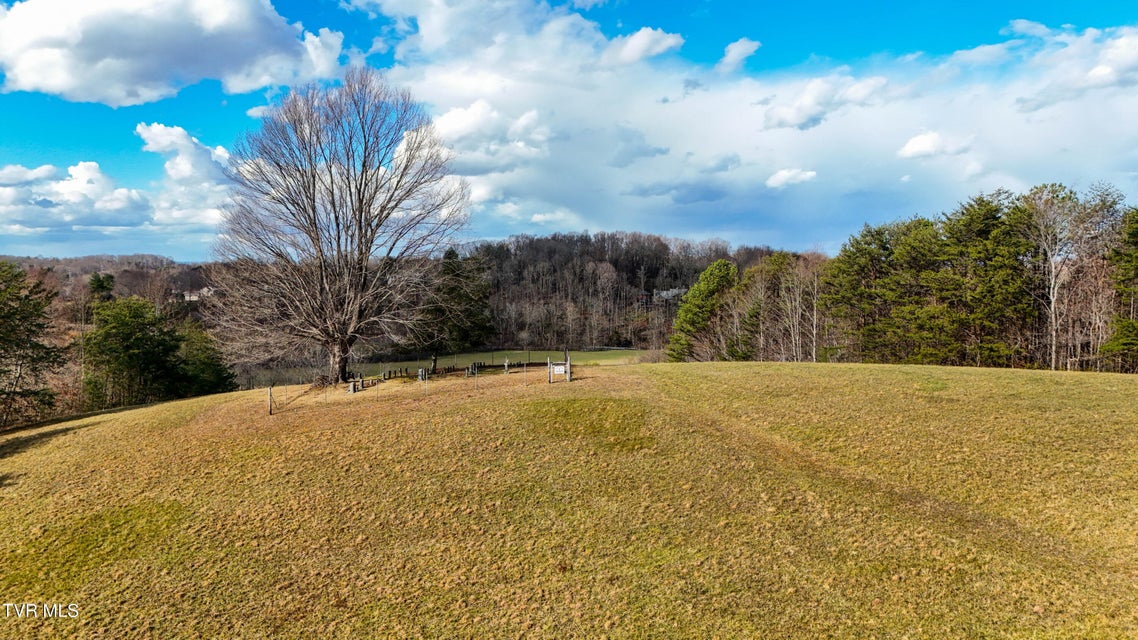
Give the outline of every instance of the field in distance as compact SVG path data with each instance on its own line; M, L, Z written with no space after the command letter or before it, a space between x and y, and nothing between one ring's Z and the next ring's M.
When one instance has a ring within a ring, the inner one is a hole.
M523 363L539 363L543 365L548 361L559 362L565 359L565 351L531 350L496 350L491 351L441 355L437 357L437 366L440 370L449 367L464 369L475 362L501 367L507 360L514 366L519 366ZM619 365L659 361L663 359L662 351L628 349L611 349L590 351L568 351L572 364L579 366L608 365ZM302 368L290 367L256 371L250 376L244 376L239 381L245 389L272 385L311 382L318 375L326 372L323 368ZM420 368L428 368L431 364L431 357L372 363L357 363L350 366L351 371L366 377L380 376L385 372L404 370L414 373Z
M472 352L454 355L438 356L437 367L453 367L464 368L475 362L491 365L502 365L507 361L519 365L524 362L544 364L548 360L555 362L565 361L565 351L527 350L497 350L488 352ZM568 351L572 363L579 366L634 364L648 358L660 359L663 355L659 352L631 349L583 351ZM402 367L412 369L430 367L430 358L386 363L369 363L352 367L367 375L375 375L387 368L391 369Z
M9 603L76 604L76 618L0 618L0 637L551 637L1138 638L1138 378L1116 375L925 367L740 363L579 368L571 384L518 375L384 383L360 394L277 388L277 415L267 416L265 390L186 400L0 435L0 597Z

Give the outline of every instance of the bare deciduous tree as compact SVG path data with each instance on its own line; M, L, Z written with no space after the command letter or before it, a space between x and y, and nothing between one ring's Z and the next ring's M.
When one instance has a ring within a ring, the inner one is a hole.
M282 356L316 343L327 352L330 379L345 381L351 349L361 340L380 339L402 342L415 337L434 302L439 261L433 259L465 223L466 183L448 174L448 154L437 138L425 109L404 90L393 88L373 69L353 68L339 85L327 89L312 85L292 92L263 118L261 129L246 135L235 147L230 166L233 193L215 250L222 266L214 270L216 320L234 354L263 359Z
M1035 187L1021 198L1021 206L1028 212L1024 231L1027 238L1035 245L1044 288L1040 297L1047 315L1048 362L1052 370L1057 369L1058 357L1062 289L1069 276L1069 269L1074 257L1075 237L1073 232L1079 209L1078 196L1065 186L1054 184L1048 184Z
M1069 367L1083 368L1088 364L1101 369L1102 362L1098 355L1100 349L1112 334L1111 322L1117 303L1117 296L1112 277L1112 271L1109 257L1119 244L1125 196L1110 184L1099 183L1092 186L1084 195L1073 226L1075 260L1071 267L1071 276L1064 301L1067 330L1065 338Z

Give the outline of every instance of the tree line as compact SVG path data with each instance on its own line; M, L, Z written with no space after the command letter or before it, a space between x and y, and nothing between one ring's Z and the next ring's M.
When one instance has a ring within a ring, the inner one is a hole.
M235 368L313 365L326 355L315 344L248 335L217 322L216 307L233 306L272 311L264 296L239 299L224 290L192 300L187 297L247 274L238 261L182 266L154 256L94 257L75 259L17 258L0 264L4 289L1 309L19 309L0 317L0 398L7 409L0 427L20 421L233 389ZM681 295L709 264L724 257L747 263L775 252L765 247L741 247L732 251L724 241L693 242L649 234L616 232L522 236L447 249L442 255L415 266L415 286L431 290L410 298L420 319L404 333L347 345L354 360L397 358L407 353L446 354L491 347L551 349L609 346L661 349L668 337Z
M158 304L137 295L118 295L114 274L94 272L83 283L68 282L49 268L30 272L11 262L0 261L0 429L31 420L233 390L235 379L216 342L181 295L168 288Z
M976 196L937 218L918 217L880 225L868 225L848 240L834 258L778 253L741 272L730 262L712 264L683 300L667 350L670 360L764 359L901 363L1133 371L1138 347L1135 299L1138 294L1138 211L1124 205L1124 195L1109 185L1096 185L1082 195L1060 184L1044 184L1018 195L1005 190Z
M694 242L635 232L554 234L485 241L432 258L431 294L423 300L424 328L402 343L384 342L356 345L354 358L393 357L406 350L443 354L488 347L551 349L607 346L663 349L671 360L835 361L1138 371L1138 214L1113 187L1098 185L1081 194L1052 183L1019 194L1003 191L975 196L948 213L862 227L834 257L745 246L732 249L723 241ZM158 260L147 270L134 262L115 272L133 283L127 288L110 272L63 278L50 267L25 269L0 261L0 426L58 411L97 409L230 389L234 379L229 364L273 363L273 353L253 350L245 360L232 358L233 346L195 303L186 302L178 288L207 284L206 274L231 267L221 264L177 268Z
M542 349L613 347L661 349L668 337L681 295L712 262L729 258L745 265L774 252L770 248L742 246L732 251L722 239L697 242L636 232L609 232L605 233L560 233L545 237L521 235L502 241L479 243L468 252L473 268L480 272L485 284L485 303L491 329L485 343L494 346Z

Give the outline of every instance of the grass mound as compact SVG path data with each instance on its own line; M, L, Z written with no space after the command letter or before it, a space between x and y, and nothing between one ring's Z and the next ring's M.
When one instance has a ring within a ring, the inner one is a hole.
M279 390L286 400L270 418L262 391L196 399L0 436L0 597L6 602L75 602L78 618L0 620L0 637L596 637L1138 637L1138 542L1132 523L1138 508L1138 381L1122 376L910 367L719 364L584 368L572 383L546 384L544 377L500 376L385 385L356 395Z

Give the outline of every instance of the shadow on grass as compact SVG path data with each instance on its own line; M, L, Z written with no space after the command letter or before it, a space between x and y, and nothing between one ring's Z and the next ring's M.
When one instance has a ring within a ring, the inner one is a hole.
M80 428L75 426L44 431L24 436L13 437L0 443L0 459L7 458L23 452L47 441ZM0 475L0 484L11 478L8 476Z
M15 425L0 429L0 437L8 434L32 430L67 422L82 420L93 417L121 413L153 406L159 403L146 404L118 407L61 416L34 422ZM91 426L98 423L92 423L83 427Z
M15 480L20 476L5 473L0 475L0 488L5 488L16 484Z
M341 390L336 386L330 386L327 388L312 385L305 387L303 391L299 393L278 392L272 396L271 415L276 415L297 409L291 406L302 399L309 397L315 397L322 394L335 393ZM364 393L368 390L358 391L357 394Z

